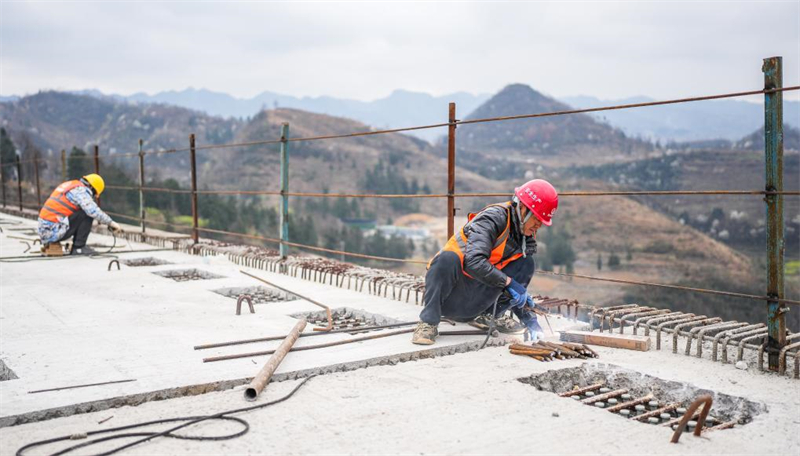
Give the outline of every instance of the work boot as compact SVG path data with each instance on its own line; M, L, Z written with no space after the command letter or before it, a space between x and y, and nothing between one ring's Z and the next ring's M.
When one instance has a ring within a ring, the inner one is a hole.
M526 327L512 318L506 315L495 318L495 329L499 332L505 334L517 335L525 333ZM472 326L482 330L489 330L491 323L491 315L487 314L482 314L469 323Z
M92 248L87 246L82 246L84 247L73 247L70 253L72 255L92 255L98 252Z
M438 335L438 327L428 324L424 322L419 322L413 334L412 339L412 343L420 345L431 345L435 343L435 339Z

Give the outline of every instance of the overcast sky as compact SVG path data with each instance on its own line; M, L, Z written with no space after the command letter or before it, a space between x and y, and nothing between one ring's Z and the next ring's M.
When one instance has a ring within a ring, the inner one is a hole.
M0 95L24 95L44 89L73 90L95 88L107 93L156 92L194 87L229 93L238 97L251 97L265 90L297 96L324 95L369 100L382 97L399 88L441 95L458 91L491 94L511 82L526 83L547 94L559 96L586 94L608 99L639 95L666 98L762 88L761 58L780 54L784 59L784 86L800 84L800 2L538 2L279 2L15 2L1 0Z

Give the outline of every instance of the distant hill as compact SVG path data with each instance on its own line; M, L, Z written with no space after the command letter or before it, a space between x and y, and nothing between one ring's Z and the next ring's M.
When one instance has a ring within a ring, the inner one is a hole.
M629 138L621 131L598 121L585 114L577 114L541 118L470 124L459 126L457 141L460 163L492 178L518 178L532 167L543 166L558 167L576 164L589 164L611 161L629 160L652 149L651 144ZM506 87L465 118L474 119L571 110L571 107L538 92L527 85L515 84Z
M765 128L763 125L760 129L742 138L733 145L734 149L763 151L765 147ZM784 150L789 150L800 151L800 129L793 127L787 123L784 123Z
M252 117L264 109L290 108L354 119L366 124L381 128L394 128L436 123L446 122L449 102L456 102L460 112L469 113L489 97L488 93L475 95L464 92L459 92L442 96L435 96L425 93L402 90L395 90L387 97L368 102L324 96L320 97L295 97L267 91L248 99L237 98L227 94L203 89L188 88L180 91L167 91L154 94L137 93L129 96L115 95L107 95L95 90L85 90L76 93L97 97L137 103L155 103L168 104L203 112L213 116L244 118ZM432 141L445 133L441 129L412 131L415 136Z
M623 130L627 135L656 140L685 142L716 139L739 140L747 131L752 131L764 122L763 104L731 99L685 103L652 107L599 112L591 114L594 118L608 123ZM636 97L612 100L604 100L589 96L562 97L562 101L578 108L585 108L650 102L657 100L647 97ZM784 121L796 128L800 128L800 102L784 100Z

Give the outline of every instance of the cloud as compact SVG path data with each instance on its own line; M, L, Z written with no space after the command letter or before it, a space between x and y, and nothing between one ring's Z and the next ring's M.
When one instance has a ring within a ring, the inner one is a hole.
M301 96L327 95L365 99L383 96L398 88L441 94L464 90L475 93L494 92L510 82L524 82L553 95L589 94L609 98L644 94L660 98L758 88L764 83L759 64L763 57L784 55L784 80L787 85L800 79L800 3L686 2L641 3L621 2L536 3L526 2L457 3L441 2L310 3L102 2L2 2L0 38L2 42L0 94L22 94L50 88L65 89L93 88L123 94L201 87L247 97L267 90Z

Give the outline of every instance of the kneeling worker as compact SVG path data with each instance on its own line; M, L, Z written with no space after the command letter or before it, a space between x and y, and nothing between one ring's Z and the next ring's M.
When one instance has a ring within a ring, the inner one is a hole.
M523 307L534 308L535 304L526 291L536 267L532 255L536 250L536 232L543 224L550 226L558 205L558 193L549 182L537 179L528 182L517 188L511 201L488 206L476 214L469 214L468 223L450 239L443 249L430 261L425 280L424 307L412 339L413 344L432 345L438 333L437 327L442 317L473 324L479 327L488 327L488 322L494 318L502 317L509 308L526 327L519 326L510 318L498 318L498 331L517 334L527 330L533 340L537 340L543 332L534 313Z
M108 224L110 231L121 232L121 227L96 205L95 197L100 196L104 189L104 180L97 174L89 174L80 179L64 182L55 189L45 203L39 214L38 225L38 233L45 250L47 245L73 238L70 254L78 255L95 253L86 244L94 219L103 224Z

